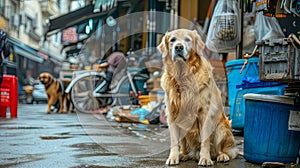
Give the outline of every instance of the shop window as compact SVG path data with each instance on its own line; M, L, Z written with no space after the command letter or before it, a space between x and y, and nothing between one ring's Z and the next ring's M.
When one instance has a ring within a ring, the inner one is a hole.
M25 31L27 34L31 31L32 27L32 22L33 22L32 18L31 18L27 16L26 21L27 21L25 27Z
M20 23L20 15L17 13L19 13L18 10L19 12L18 8L18 4L14 1L10 1L10 5L9 3L8 8L6 8L6 15L8 19L9 17L9 24L10 28L18 28Z
M59 47L61 44L62 37L62 33L61 32L57 32L59 33L52 35L52 44L57 47Z

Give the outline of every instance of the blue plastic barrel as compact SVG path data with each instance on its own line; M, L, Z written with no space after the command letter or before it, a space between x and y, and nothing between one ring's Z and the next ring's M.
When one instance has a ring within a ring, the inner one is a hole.
M245 124L244 129L244 156L247 161L258 163L268 162L272 162L295 163L300 149L300 131L292 130L288 129L290 114L292 113L291 110L295 112L300 111L300 104L296 103L295 99L291 97L274 95L252 94L247 94L243 96L246 100Z
M259 58L250 58L248 61L248 63L242 73L241 75L240 72L240 71L244 63L245 59L241 59L233 60L226 62L225 66L226 66L227 77L228 83L228 94L229 110L233 111L234 104L236 99L237 91L240 90L236 88L237 85L241 85L244 77L250 77L259 76Z
M273 95L282 95L284 94L284 90L287 85L288 84L276 84L278 85L264 87L260 87L248 88L240 89L236 92L235 101L233 105L231 106L230 111L230 118L232 121L232 127L233 129L242 130L244 129L245 117L245 111L247 110L245 107L245 100L243 97L245 94L250 93L262 94ZM262 82L260 83L264 83L266 82Z

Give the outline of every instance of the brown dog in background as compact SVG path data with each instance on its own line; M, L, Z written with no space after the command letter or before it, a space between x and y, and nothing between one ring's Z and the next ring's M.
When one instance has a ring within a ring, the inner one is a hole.
M71 80L72 79L62 79L61 82L57 79L53 77L50 73L44 72L39 75L39 79L42 84L44 84L45 90L47 94L48 100L48 104L47 113L51 113L51 106L55 104L58 99L60 107L59 108L58 113L62 113L64 111L64 107L68 108L65 110L70 113L72 112L73 108L73 107L72 103L70 99L70 95L64 93L64 89L70 84Z
M166 164L171 165L179 164L179 160L195 159L199 161L197 165L206 166L213 166L212 158L220 162L226 162L237 157L238 151L231 129L230 123L225 115L221 97L221 93L216 84L212 73L213 69L211 65L202 54L204 48L204 44L197 32L184 29L178 29L165 34L158 48L162 54L164 70L161 80L161 85L165 92L166 109L171 141L171 149Z

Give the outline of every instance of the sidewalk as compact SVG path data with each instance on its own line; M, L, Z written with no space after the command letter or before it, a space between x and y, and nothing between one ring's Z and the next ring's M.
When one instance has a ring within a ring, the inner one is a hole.
M20 104L18 110L18 118L14 119L0 119L0 149L1 153L0 162L0 167L70 167L74 168L81 167L97 167L101 168L110 167L146 167L150 168L165 167L165 162L168 156L169 150L169 143L168 130L165 128L161 128L157 125L149 125L149 126L110 122L106 121L103 115L79 114L61 114L53 113L49 115L45 113L47 104L42 104L28 105ZM237 167L248 167L255 168L261 166L248 163L241 157L228 163L218 163L213 167ZM193 161L181 162L179 166L173 166L177 168L197 167L197 163ZM239 149L242 151L242 144ZM242 139L242 137L237 137L237 139Z

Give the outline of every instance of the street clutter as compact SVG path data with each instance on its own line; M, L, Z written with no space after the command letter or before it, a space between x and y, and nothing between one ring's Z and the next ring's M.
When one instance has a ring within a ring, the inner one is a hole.
M166 167L165 163L172 165L192 156L179 156L178 147L184 155L184 144L189 148L210 149L216 146L216 151L192 151L196 158L201 157L199 164L203 166L256 168L261 167L300 167L300 4L300 0L188 0L128 0L36 0L0 0L0 85L0 163L0 167L68 167L73 168L88 167L145 167L149 168ZM214 111L223 112L223 106L226 117L222 114L230 137L236 138L239 154L237 159L228 159L223 155L235 142L219 147L226 139L216 143L220 137L212 139L212 133L217 133L216 129L211 130L207 140L202 137L207 129L223 127L217 122L224 121L212 113L204 118L205 114ZM68 79L70 86L56 85L49 79L49 87L32 81L45 72L57 80ZM74 104L74 113L66 114L62 103L51 98L51 96L60 98L64 97ZM191 124L190 114L198 123L188 128L198 128L186 134L179 123L186 120L186 125ZM169 58L174 64L167 64L165 74L172 77L162 79L162 62ZM190 160L179 164L176 168L198 167L197 163ZM170 33L184 28L192 32L195 36L185 33ZM192 80L185 95L186 83L182 77ZM168 95L167 100L161 85L161 80ZM182 139L180 147L171 143ZM216 152L220 157L209 159ZM162 49L167 51L165 55L157 51ZM216 103L214 96L221 94ZM38 104L48 100L48 110L46 104ZM185 72L187 64L191 68ZM229 161L223 164L217 161ZM193 143L195 139L202 141Z
M146 85L146 92L149 94L143 95L138 95L138 105L126 105L113 107L110 111L108 111L107 117L112 120L119 122L139 123L148 124L156 124L167 125L165 118L164 103L164 92L160 85L160 79L162 67L161 60L155 59L154 60L146 62L145 63L146 68L149 73L149 79L142 85Z

